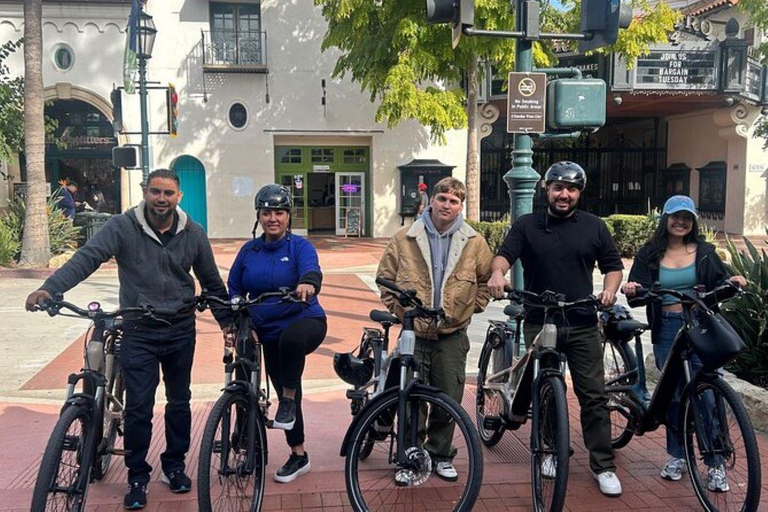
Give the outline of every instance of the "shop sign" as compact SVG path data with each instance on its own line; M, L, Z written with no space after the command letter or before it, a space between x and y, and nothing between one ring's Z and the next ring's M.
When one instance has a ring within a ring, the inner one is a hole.
M713 90L717 89L717 74L718 52L714 50L700 51L666 49L662 50L654 50L648 55L638 59L635 71L634 89L702 89Z
M330 165L313 165L312 169L314 173L315 172L330 172Z

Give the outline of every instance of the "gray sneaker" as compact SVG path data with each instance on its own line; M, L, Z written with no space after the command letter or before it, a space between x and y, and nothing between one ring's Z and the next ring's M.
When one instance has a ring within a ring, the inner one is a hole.
M722 465L708 469L708 478L707 487L710 491L717 492L728 492L730 489L725 469L723 465Z
M673 457L669 459L661 471L660 476L664 479L672 481L680 481L687 468L685 459L682 459Z

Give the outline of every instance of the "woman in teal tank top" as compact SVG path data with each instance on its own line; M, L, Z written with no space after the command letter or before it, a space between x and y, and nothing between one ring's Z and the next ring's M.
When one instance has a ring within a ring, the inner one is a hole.
M631 305L639 287L650 288L658 281L662 288L689 291L696 285L704 285L708 290L718 286L728 279L741 287L746 286L746 279L741 276L729 276L713 245L706 242L699 236L696 210L692 198L685 196L673 196L665 203L662 217L653 238L640 251L635 259L629 275L628 283L622 288ZM662 369L671 349L677 333L684 324L682 307L678 299L667 296L660 305L657 301L647 306L648 315L657 369ZM682 437L678 427L679 402L682 390L682 382L671 404L667 420L667 451L670 457L659 475L664 479L678 481L686 470ZM708 464L708 489L717 492L726 492L730 489L725 466L714 461ZM693 372L701 369L701 361L695 355L691 360Z

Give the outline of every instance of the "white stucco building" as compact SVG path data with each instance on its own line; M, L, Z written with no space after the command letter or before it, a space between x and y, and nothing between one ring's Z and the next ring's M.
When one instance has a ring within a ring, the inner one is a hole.
M326 30L326 22L311 0L150 0L145 9L153 18L158 31L147 74L150 85L149 104L150 132L167 132L166 85L173 83L179 94L179 136L155 135L150 136L150 168L173 167L180 175L185 195L180 205L207 228L210 237L249 237L255 217L252 200L260 186L275 181L291 186L295 196L294 229L343 234L348 209L359 208L364 236L389 236L401 225L400 210L408 208L417 183L402 183L398 167L415 159L433 159L454 167L453 175L463 180L466 155L466 131L450 132L447 146L431 145L428 130L411 121L390 130L374 121L376 106L355 82L331 79L338 52L321 52L321 42ZM123 84L123 57L131 0L43 1L44 84L48 115L60 121L58 134L67 147L49 147L46 159L47 178L55 184L61 177L77 180L84 199L94 190L102 191L111 211L122 211L140 201L141 170L115 169L110 162L112 146L141 143L139 134L113 136L111 90ZM0 42L23 37L22 1L1 0L0 5ZM140 132L139 96L122 93L124 132ZM8 60L12 71L23 74L23 53L19 52ZM18 181L23 179L23 163L9 168ZM427 167L419 179L435 182ZM11 185L0 192L0 201L7 198Z

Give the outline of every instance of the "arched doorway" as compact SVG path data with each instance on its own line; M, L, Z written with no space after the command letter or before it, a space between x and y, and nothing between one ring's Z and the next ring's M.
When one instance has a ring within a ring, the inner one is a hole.
M78 99L54 100L45 107L45 115L57 121L58 125L54 133L54 139L47 141L45 167L47 180L51 185L52 190L56 189L62 180L74 181L78 184L77 201L103 212L116 213L121 212L120 179L119 170L112 165L111 150L118 142L114 135L111 122L103 112L90 103ZM26 179L26 169L22 169L22 180Z
M180 187L183 192L183 197L180 203L181 208L194 220L200 224L207 233L207 211L206 188L205 170L203 165L197 158L187 155L183 155L175 160L172 165L172 169L176 172L180 180Z

